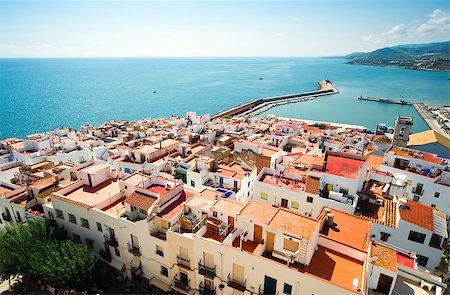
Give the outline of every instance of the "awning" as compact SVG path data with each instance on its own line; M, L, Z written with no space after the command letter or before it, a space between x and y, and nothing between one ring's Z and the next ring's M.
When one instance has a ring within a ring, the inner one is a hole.
M130 265L135 268L139 268L140 264L141 264L140 257L136 256L133 256L135 257L131 260Z
M124 267L125 263L122 262L122 261L115 258L113 258L110 263L111 266L120 271L122 271Z
M170 285L162 281L155 277L154 277L150 280L150 284L160 289L165 292L168 292L169 288L170 290Z

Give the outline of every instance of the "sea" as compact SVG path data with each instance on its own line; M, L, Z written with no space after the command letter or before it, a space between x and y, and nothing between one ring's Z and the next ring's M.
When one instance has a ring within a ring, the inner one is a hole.
M50 58L46 59L0 59L0 139L11 137L20 137L57 128L61 126L76 128L85 123L100 124L109 120L132 120L151 117L168 117L172 115L182 116L188 111L194 111L198 114L212 114L238 104L257 98L315 90L319 81L329 79L341 93L322 97L314 100L279 106L271 109L260 115L273 114L277 116L361 125L373 130L379 122L393 126L398 115L414 117L413 132L420 132L429 128L412 106L407 106L357 100L361 96L382 97L420 102L435 105L450 105L450 84L448 72L429 72L395 68L345 64L345 59L337 58Z

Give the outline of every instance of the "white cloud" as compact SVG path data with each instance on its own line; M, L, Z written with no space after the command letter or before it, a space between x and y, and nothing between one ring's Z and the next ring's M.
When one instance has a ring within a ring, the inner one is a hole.
M411 25L399 24L391 27L382 33L363 36L361 40L368 42L377 43L381 45L396 43L414 41L419 41L419 39L426 39L426 37L432 36L438 34L442 34L444 35L450 32L450 13L437 9L435 9L432 13L427 16L427 21L423 23L411 22Z
M446 33L450 31L450 13L441 11L442 10L436 9L428 16L428 21L420 25L416 28L417 33L421 34L425 34L437 32Z

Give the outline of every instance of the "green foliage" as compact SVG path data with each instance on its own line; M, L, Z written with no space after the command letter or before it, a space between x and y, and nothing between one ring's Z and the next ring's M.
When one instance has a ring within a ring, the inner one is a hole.
M228 119L232 119L232 116L228 115L222 115L221 118Z
M24 279L36 282L41 281L45 282L55 287L80 290L84 288L91 277L95 262L86 246L72 244L72 241L66 240L59 241L54 238L62 238L64 231L58 230L51 230L45 225L36 221L25 224L17 223L0 231L0 281L6 280L12 276L22 275Z

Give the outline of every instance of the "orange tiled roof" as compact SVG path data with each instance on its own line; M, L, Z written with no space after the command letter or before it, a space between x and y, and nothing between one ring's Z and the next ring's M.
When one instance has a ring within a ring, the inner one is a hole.
M125 199L125 202L135 207L147 210L157 201L157 199L153 197L137 192L133 192L130 196Z
M306 182L305 192L313 194L318 194L320 186L320 178L315 177L311 176L308 175Z
M419 226L432 231L434 230L433 217L433 209L429 206L424 205L420 203L408 200L407 199L406 207L399 209L401 219Z
M384 268L393 272L397 272L397 259L396 250L393 249L379 243L372 243L371 252L371 257L375 256L379 258L375 260L373 262L374 265Z

